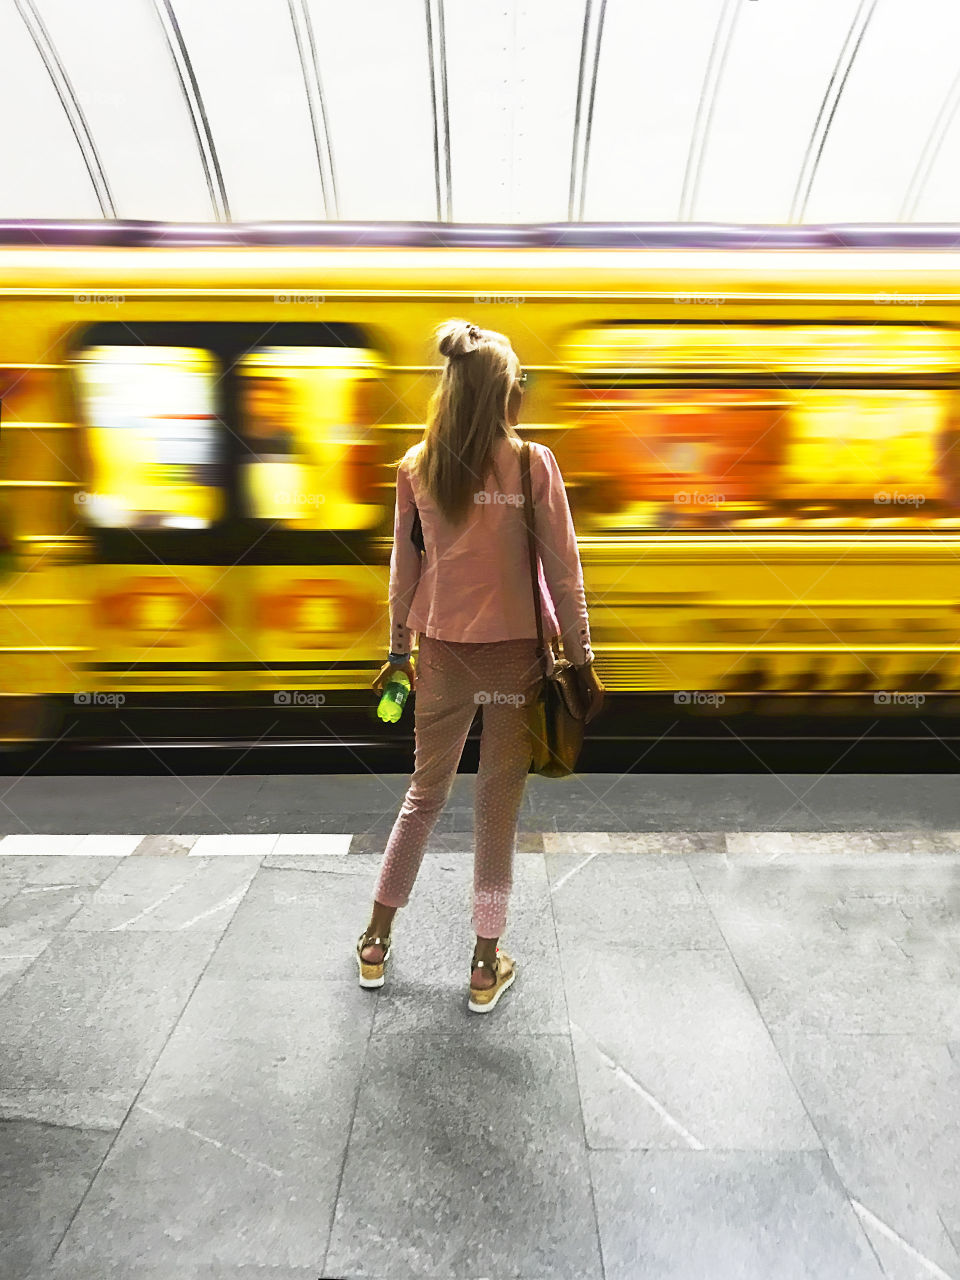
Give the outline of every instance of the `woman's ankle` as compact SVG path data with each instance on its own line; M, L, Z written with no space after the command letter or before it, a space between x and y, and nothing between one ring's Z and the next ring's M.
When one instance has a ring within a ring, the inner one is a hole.
M495 958L498 946L499 938L483 938L477 934L474 952L475 959L482 959L486 962L492 963Z
M385 936L389 935L395 913L397 909L375 902L371 915L368 931L371 935Z

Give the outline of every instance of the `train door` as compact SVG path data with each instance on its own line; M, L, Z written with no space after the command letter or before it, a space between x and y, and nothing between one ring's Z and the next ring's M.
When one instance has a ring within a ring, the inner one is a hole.
M376 419L381 362L353 326L155 323L102 325L87 333L72 357L78 405L87 443L89 488L82 510L98 550L90 604L93 644L89 681L101 690L273 691L281 704L303 692L345 689L369 678L376 627L383 614L383 583L366 550L371 533L383 524Z

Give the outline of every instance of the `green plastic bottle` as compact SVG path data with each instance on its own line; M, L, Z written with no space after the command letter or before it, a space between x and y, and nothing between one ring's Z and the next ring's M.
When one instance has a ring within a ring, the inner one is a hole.
M377 713L380 719L389 723L396 723L400 718L411 688L409 678L403 671L395 671L386 685L378 706Z

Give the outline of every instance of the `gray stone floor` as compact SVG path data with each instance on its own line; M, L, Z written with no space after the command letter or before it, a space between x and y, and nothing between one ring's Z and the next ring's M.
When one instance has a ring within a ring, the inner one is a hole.
M489 1017L468 1014L471 778L462 776L427 851L414 896L398 914L385 987L360 990L353 948L367 916L391 809L402 797L406 778L7 779L0 785L8 834L134 834L128 850L95 839L76 854L0 852L0 1277L4 1280L315 1280L319 1277L461 1280L787 1280L960 1279L960 821L950 779L836 778L811 790L812 778L590 778L529 785L504 946L518 960L518 980ZM317 853L194 854L192 835L207 833L351 833L351 841L317 840Z

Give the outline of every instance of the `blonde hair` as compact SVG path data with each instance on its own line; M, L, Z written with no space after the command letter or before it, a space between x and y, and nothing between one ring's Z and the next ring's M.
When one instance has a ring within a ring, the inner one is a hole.
M497 477L494 453L501 435L508 437L519 447L522 439L507 419L508 402L516 381L517 358L505 334L483 329L463 319L450 319L434 327L434 339L439 354L447 359L438 386L429 400L426 429L413 461L418 477L445 517L455 524L462 524L473 504L473 494L481 489L492 466Z

